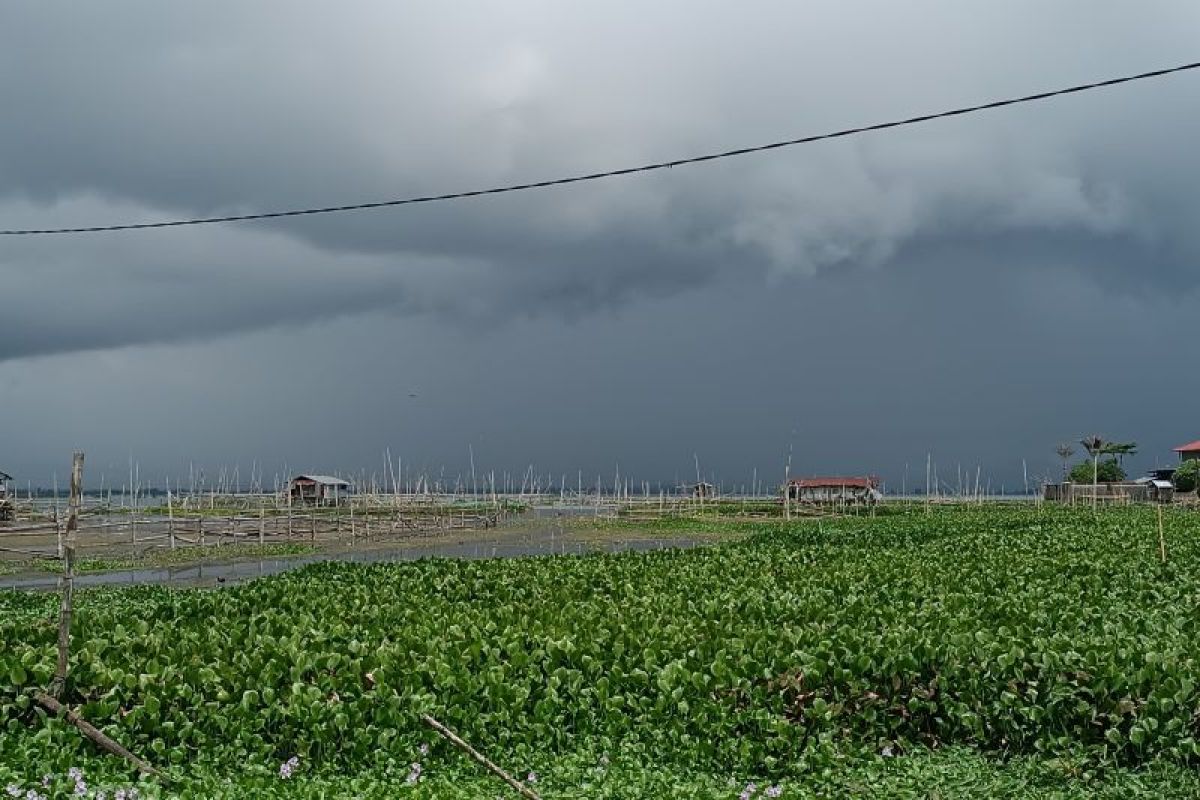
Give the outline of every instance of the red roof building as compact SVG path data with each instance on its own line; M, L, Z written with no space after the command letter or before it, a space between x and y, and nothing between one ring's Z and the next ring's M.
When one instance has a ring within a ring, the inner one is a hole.
M1174 449L1180 456L1181 461L1193 459L1200 459L1200 439L1199 440L1183 445Z
M874 503L883 497L878 490L880 482L876 476L822 476L789 479L785 488L786 496L789 500L804 503L832 503L841 504Z
M879 479L874 476L849 476L843 477L833 476L831 477L818 477L796 478L789 480L789 485L794 485L800 488L835 488L839 487L875 489L879 487Z

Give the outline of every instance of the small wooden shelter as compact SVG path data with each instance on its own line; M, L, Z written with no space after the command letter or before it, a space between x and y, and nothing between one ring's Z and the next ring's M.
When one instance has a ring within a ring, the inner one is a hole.
M716 492L716 488L713 484L706 482L698 482L686 488L691 497L698 499L709 499L715 496Z
M352 485L347 481L330 475L297 475L290 480L288 489L289 501L294 504L323 506L338 505L348 500L353 493Z
M814 504L872 504L882 499L879 479L874 476L822 476L822 477L791 478L784 487L786 498L792 502Z

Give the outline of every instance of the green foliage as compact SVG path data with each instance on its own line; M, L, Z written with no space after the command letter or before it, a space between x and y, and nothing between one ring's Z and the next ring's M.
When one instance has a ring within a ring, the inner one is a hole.
M921 760L929 748L1024 755L1076 782L1138 765L1177 765L1169 784L1196 764L1199 642L1193 610L1200 587L1200 547L1192 512L1167 510L1164 523L1172 561L1159 566L1154 511L1133 507L1094 513L1051 508L985 506L763 524L741 541L699 550L482 561L431 560L375 565L324 563L221 591L134 588L85 591L77 596L68 700L84 717L156 763L212 781L197 796L304 796L302 779L351 796L382 796L384 790L331 777L367 775L384 782L428 741L430 784L413 797L495 795L474 778L441 781L437 774L461 776L461 756L421 726L416 714L429 711L503 765L544 775L545 797L730 797L748 780L808 786L820 796L911 794L945 770L1018 796L1016 789L964 755L959 768ZM32 709L26 692L48 683L53 668L55 596L3 592L0 600L0 768L25 781L75 765L91 750L73 729ZM304 765L296 783L281 784L274 771L293 754ZM624 765L609 786L594 773L605 752ZM886 763L930 770L906 785Z
M1181 463L1174 473L1173 478L1174 485L1177 491L1184 492L1196 491L1198 480L1200 476L1200 459L1190 459Z
M1091 460L1083 461L1072 468L1069 475L1069 480L1076 483L1089 484L1094 483L1094 475L1098 475L1098 482L1115 482L1125 480L1126 474L1115 458L1110 458L1099 461L1098 466L1094 466Z

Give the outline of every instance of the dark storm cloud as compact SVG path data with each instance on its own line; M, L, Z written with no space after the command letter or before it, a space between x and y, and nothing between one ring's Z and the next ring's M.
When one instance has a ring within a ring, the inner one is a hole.
M1200 215L1196 74L1057 101L692 168L491 199L263 223L93 236L0 240L0 365L19 386L41 356L83 352L70 371L104 382L104 363L172 362L172 348L209 354L242 347L249 337L316 350L330 328L348 337L340 357L362 369L377 338L417 336L437 363L494 341L519 351L585 347L590 335L623 352L694 338L739 366L739 381L754 386L773 374L776 342L825 340L833 330L848 349L898 347L911 371L891 373L905 408L903 448L964 423L931 401L979 370L973 405L997 416L1023 396L1012 387L1039 382L1078 397L1049 364L1082 363L1056 334L1081 347L1089 323L1122 324L1122 343L1161 351L1200 283ZM0 8L0 220L5 228L122 222L269 210L451 191L616 167L867 123L1193 60L1200 10L1194 3L1012 3L989 7L951 3L557 3L208 3L203 6L13 2ZM853 369L831 359L817 373L848 388L822 398L798 378L771 388L840 420L860 419L874 395ZM644 437L665 424L644 388L654 375L614 365L603 392ZM251 406L283 387L316 397L319 389L261 352L236 401ZM673 372L699 419L723 415L738 396L695 380ZM781 400L744 439L773 442L799 402ZM547 410L518 393L513 414L545 422ZM1057 405L1039 433L1083 424ZM640 452L688 448L679 429ZM489 377L497 395L527 379L510 371ZM713 460L737 461L732 441L712 445ZM531 430L522 445L552 457ZM971 360L983 353L997 360L994 374ZM572 380L588 382L587 369L562 367ZM1166 394L1169 380L1156 372L1149 382ZM363 414L364 431L389 413ZM1006 388L987 395L988 373ZM815 451L834 460L832 438ZM20 401L36 416L36 392ZM1165 371L1173 354L1150 361Z
M0 98L13 122L0 133L0 192L6 225L98 222L257 210L455 189L611 166L849 124L1152 66L1184 52L1200 16L1189 4L1164 4L1125 15L1088 6L1088 38L1067 49L1058 37L1079 20L1078 8L1029 6L1034 19L1011 10L964 13L949 6L798 9L769 3L739 12L721 5L664 4L634 15L553 4L367 4L331 11L324 6L213 4L191 10L142 2L100 8L30 3L6 6L0 53L6 75ZM759 281L765 272L808 274L841 265L886 263L905 242L941 237L1043 235L1068 244L1113 234L1155 236L1159 258L1138 280L1177 282L1200 250L1190 223L1196 210L1186 143L1200 137L1200 115L1178 111L1192 90L1190 75L1112 93L688 170L514 197L214 230L122 235L116 245L91 238L5 243L0 268L22 302L53 293L67 323L31 311L6 318L3 357L208 335L381 308L503 318L515 314L580 313L632 297L694 286L727 269ZM1128 33L1131 20L1160 39L1144 50ZM1117 40L1126 44L1119 60L1096 52ZM1027 49L1021 59L1010 55L1016 35ZM413 268L434 259L443 270Z

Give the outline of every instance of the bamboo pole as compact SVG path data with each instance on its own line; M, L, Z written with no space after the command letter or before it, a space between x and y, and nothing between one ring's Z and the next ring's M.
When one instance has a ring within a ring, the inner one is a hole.
M1167 559L1166 553L1163 520L1162 506L1160 502L1157 506L1157 517L1159 541L1160 562L1165 564Z
M84 455L82 451L74 451L73 458L70 485L69 507L64 550L64 566L60 584L62 595L60 606L58 637L58 650L55 674L50 687L50 693L56 700L61 697L65 689L69 663L70 627L73 614L73 589L76 536L82 489L82 474Z
M168 484L167 494L168 510L168 531L170 543L170 549L175 551L176 547L175 528L174 522L173 501L172 494Z
M428 714L422 714L421 718L423 722L464 752L473 760L483 766L506 783L515 791L528 800L541 800L540 796L495 764L452 731Z

